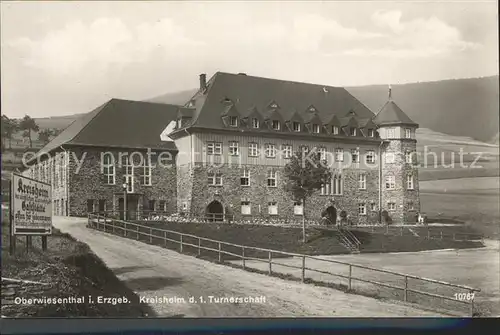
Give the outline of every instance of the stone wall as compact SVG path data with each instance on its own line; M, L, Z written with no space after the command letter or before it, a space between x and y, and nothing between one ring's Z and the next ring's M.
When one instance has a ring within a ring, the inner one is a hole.
M236 167L223 166L216 168L223 176L223 186L208 186L208 172L214 168L196 165L193 172L192 199L190 210L190 215L205 216L207 206L214 200L219 201L224 207L227 214L232 214L238 220L248 218L266 218L274 216L268 214L268 201L277 201L278 211L278 217L293 220L301 219L301 215L294 215L294 203L291 197L285 190L282 169L278 168L278 182L277 187L267 187L267 167L256 165L249 165L244 167L250 171L250 186L240 186L240 180L242 168ZM378 169L373 169L367 170L351 169L342 171L342 176L344 180L342 195L321 195L319 191L306 201L305 212L308 219L320 220L322 211L332 205L336 208L338 217L342 209L346 211L353 223L361 224L378 222L378 211L371 211L370 203L378 203ZM241 215L241 204L243 200L251 202L251 216ZM366 176L366 190L359 190L357 176L363 172ZM366 203L366 215L358 215L358 203Z
M87 200L94 200L94 208L98 211L98 200L105 200L106 208L107 211L118 211L118 199L122 196L123 192L122 185L124 181L124 169L118 165L118 152L129 153L137 150L125 150L101 148L74 147L70 149L71 153L69 163L69 207L70 215L75 216L85 216L87 212ZM175 165L162 167L157 165L156 156L152 156L152 186L141 185L141 174L143 169L138 167L134 169L134 194L139 195L138 208L141 211L143 203L149 200L155 200L158 207L159 201L165 201L167 212L171 213L176 211L177 207L176 199L177 199L176 169ZM105 177L101 170L101 154L105 152L110 152L114 154L116 164L115 167L116 171L115 184L110 186L106 182ZM83 162L79 168L79 161Z
M418 167L412 164L406 163L405 152L409 151L416 152L416 141L411 139L403 139L401 140L391 140L384 149L385 154L392 153L396 156L394 163L386 163L384 155L382 174L382 210L387 210L392 222L400 224L405 223L412 223L416 221L416 216L420 209L419 193L418 174ZM385 181L388 175L393 175L395 178L395 189L391 190L386 189ZM407 175L413 174L414 178L414 190L407 189ZM396 210L390 211L386 205L390 202L396 203ZM413 203L414 210L409 209L410 202Z

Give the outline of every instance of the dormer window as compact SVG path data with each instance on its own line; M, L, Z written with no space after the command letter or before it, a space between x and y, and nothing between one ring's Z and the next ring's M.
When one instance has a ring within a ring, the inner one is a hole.
M237 127L238 125L238 118L235 116L230 116L229 119L229 125L232 127Z
M405 128L405 138L411 138L411 129L409 128Z
M269 106L272 108L276 108L279 106L275 103L273 103Z
M293 131L298 132L302 131L301 130L301 124L298 122L293 122Z
M368 129L368 137L374 137L374 130L372 129Z
M259 128L260 126L260 124L259 119L255 118L253 118L252 121L252 128Z
M320 128L318 124L314 124L313 123L312 128L313 133L320 133Z
M356 128L352 127L350 129L350 136L356 136L357 132L356 133Z
M280 130L280 127L281 125L279 120L272 120L272 129L275 130Z
M338 135L339 133L339 127L337 126L332 126L331 131L333 135Z

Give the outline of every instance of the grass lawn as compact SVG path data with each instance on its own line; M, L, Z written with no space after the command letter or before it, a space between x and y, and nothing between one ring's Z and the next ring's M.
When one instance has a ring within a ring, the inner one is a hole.
M307 244L302 243L302 229L293 227L281 227L257 225L243 225L212 223L185 223L163 222L138 222L142 225L154 228L173 231L240 245L310 255L321 255L348 254L349 250L340 244L335 230L326 228L307 228ZM430 240L409 235L401 236L387 235L362 231L353 231L362 244L360 248L361 253L384 252L415 251L454 248L469 248L482 246L480 242L443 240ZM198 254L198 239L184 236L183 244L193 244L194 246L183 246L183 252ZM214 249L215 251L203 251L201 256L214 257L218 255L218 243L204 240L200 243L205 247ZM263 258L269 257L267 252L246 249L245 256ZM222 249L238 255L242 254L241 246L221 245ZM166 243L161 238L152 237L153 243L162 245ZM179 250L179 243L167 242L167 247ZM161 231L152 229L151 233L155 236L162 237L166 236ZM167 238L179 241L180 237L176 234L168 233ZM151 242L151 238L147 236L139 236L140 240ZM224 259L237 259L238 257L225 255ZM141 232L150 233L150 229L140 228ZM132 231L128 236L137 237L136 232ZM115 230L121 234L122 230Z
M29 284L21 284L2 281L2 316L13 317L27 317L31 316L42 317L140 317L154 314L150 308L143 304L139 304L138 297L116 278L114 274L91 251L87 245L76 241L68 235L55 230L52 236L48 237L48 251L42 252L41 248L41 237L32 237L33 248L27 255L25 247L25 237L18 237L15 255L9 255L9 243L8 226L4 224L2 228L2 277L21 280L27 280L48 283L46 286ZM82 304L50 304L18 305L13 302L16 297L25 298L42 298L88 297L92 296L96 301L98 296L110 298L126 297L132 303L128 304L99 304L86 302Z
M429 217L443 219L452 219L456 221L464 223L487 237L492 238L499 239L500 206L499 177L483 177L481 178L466 178L428 181L420 182L420 194L422 211L426 213Z

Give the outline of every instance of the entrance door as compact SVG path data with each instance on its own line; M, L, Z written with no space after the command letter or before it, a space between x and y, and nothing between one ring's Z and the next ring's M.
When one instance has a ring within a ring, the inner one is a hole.
M328 225L332 225L336 224L337 215L336 211L337 212L334 206L329 206L325 211L324 217L327 219L327 223Z
M118 205L119 209L118 209L119 211L119 216L120 220L124 220L124 200L123 198L119 198L119 207Z
M207 207L206 213L209 221L222 221L224 217L224 212L222 204L218 201L214 199Z
M138 196L136 195L127 195L127 220L135 220L137 219L138 201Z

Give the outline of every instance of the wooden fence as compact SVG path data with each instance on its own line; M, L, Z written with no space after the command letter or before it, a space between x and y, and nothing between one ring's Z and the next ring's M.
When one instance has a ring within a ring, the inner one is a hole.
M281 266L300 270L302 283L307 281L306 271L343 278L347 281L347 291L353 291L353 281L362 282L403 292L403 301L408 302L408 293L413 293L457 303L469 305L469 311L471 316L475 315L474 297L476 292L480 292L480 289L412 275L355 264L322 258L308 255L241 245L202 237L190 234L181 233L176 231L162 229L125 221L114 219L97 214L88 214L88 227L128 238L139 240L141 236L147 238L149 243L153 244L153 239L161 239L163 247L168 247L168 242L176 244L179 252L183 253L186 247L193 247L200 257L202 250L214 252L217 256L216 260L223 264L223 255L228 255L240 260L242 269L248 269L246 261L254 261L267 263L267 273L273 276L273 265ZM466 291L462 296L452 295L448 296L415 289L409 287L409 279L415 279L424 282ZM363 269L404 279L404 286L396 286L386 282L382 282L353 276L353 269ZM345 266L348 271L348 275L332 272L317 268L307 267L306 260L310 260ZM284 257L296 257L302 261L300 266L278 262L276 260ZM258 251L260 255L267 254L265 258L250 256L249 251ZM204 246L201 242L209 242L217 247ZM224 250L231 246L233 251ZM187 240L196 241L191 243Z

